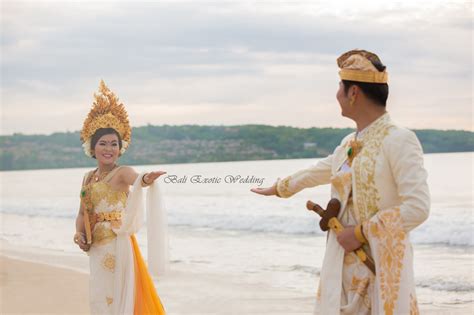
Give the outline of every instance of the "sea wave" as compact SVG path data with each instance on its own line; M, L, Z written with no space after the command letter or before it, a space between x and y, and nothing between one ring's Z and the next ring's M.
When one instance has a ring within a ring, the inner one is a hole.
M232 230L254 232L275 233L295 235L325 235L325 232L321 231L319 227L319 222L316 218L312 219L305 217L273 216L245 216L223 215L209 215L189 216L172 215L170 219L170 225L204 228L208 228L218 230ZM455 217L439 216L434 217L413 230L410 234L411 241L416 244L425 244L459 246L474 246L474 234L472 228L474 224L472 215L468 213L464 215L459 215Z
M237 231L253 233L271 233L295 235L309 235L324 236L325 232L321 231L319 227L319 219L315 216L295 216L279 214L257 213L241 212L234 210L223 213L210 212L206 213L197 209L193 212L185 211L178 211L174 209L168 213L168 221L171 226L177 226L193 228L204 228L221 231ZM430 218L410 233L410 240L416 244L426 244L474 247L474 233L472 228L474 221L471 209L458 209L455 214L449 211L449 214L438 211L431 214ZM77 212L59 208L36 207L34 211L29 205L24 207L2 208L0 212L24 216L31 218L49 217L74 220Z
M428 288L432 290L438 291L459 292L470 292L474 291L474 284L466 282L454 281L447 280L439 278L432 278L424 280L418 281L417 280L416 287Z
M448 214L433 213L427 221L412 231L410 236L413 243L420 244L439 244L453 246L474 246L474 233L472 228L474 225L472 210L467 209L464 211L458 211L455 213L449 212L449 216Z

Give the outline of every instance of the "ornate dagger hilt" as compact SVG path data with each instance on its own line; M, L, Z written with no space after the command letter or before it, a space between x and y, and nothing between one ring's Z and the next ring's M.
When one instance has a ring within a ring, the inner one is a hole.
M341 233L344 229L344 227L337 218L338 215L341 208L341 204L339 200L333 197L328 203L326 211L320 206L312 201L308 200L306 206L308 210L316 212L321 218L319 224L322 231L327 231L330 229L334 231L337 234ZM375 276L375 265L373 260L371 256L361 247L354 251L361 260L373 273Z

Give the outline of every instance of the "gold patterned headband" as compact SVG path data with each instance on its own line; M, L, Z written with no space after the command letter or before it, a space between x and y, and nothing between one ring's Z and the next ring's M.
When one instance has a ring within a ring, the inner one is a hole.
M347 80L359 82L374 83L388 83L388 74L385 70L380 71L375 67L373 63L377 63L381 64L381 62L377 55L364 50L352 50L340 56L337 60L338 65L341 70L339 71L339 75L342 80Z

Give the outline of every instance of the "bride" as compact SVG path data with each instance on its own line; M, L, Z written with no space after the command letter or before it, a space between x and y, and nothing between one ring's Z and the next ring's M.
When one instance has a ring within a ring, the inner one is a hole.
M117 161L127 148L131 139L131 130L126 111L112 91L101 80L99 93L95 94L95 102L84 124L81 134L81 138L86 155L97 159L97 168L85 174L81 191L81 207L76 219L76 232L73 240L82 250L88 253L90 260L90 306L92 314L166 314L158 296L151 277L140 252L135 235L144 221L143 187L150 186L147 197L147 218L148 230L148 243L153 245L148 252L150 270L157 274L163 274L167 268L167 238L165 217L158 188L154 181L167 172L159 171L139 174L131 167L118 165Z

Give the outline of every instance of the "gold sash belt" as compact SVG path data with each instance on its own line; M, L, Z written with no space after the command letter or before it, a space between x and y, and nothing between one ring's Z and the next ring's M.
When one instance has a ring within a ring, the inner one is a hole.
M108 221L117 221L121 220L122 216L122 212L117 210L116 211L106 212L102 212L96 213L96 220L97 222Z

